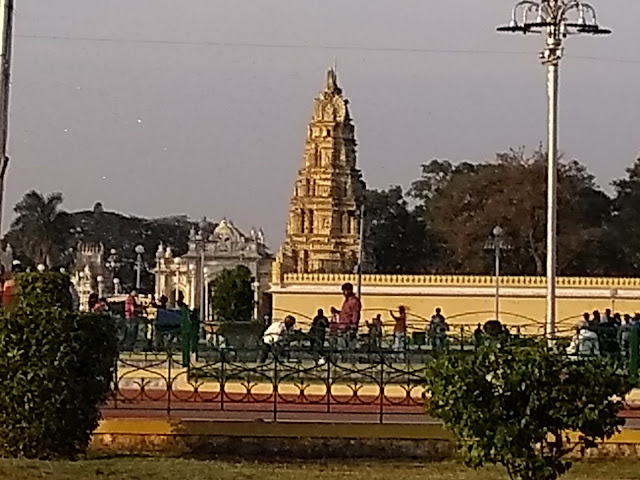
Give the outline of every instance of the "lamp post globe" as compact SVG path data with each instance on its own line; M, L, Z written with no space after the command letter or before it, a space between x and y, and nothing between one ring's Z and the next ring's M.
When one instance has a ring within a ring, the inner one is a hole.
M141 286L141 277L143 265L142 255L144 254L145 250L142 245L137 245L134 250L137 255L135 268L136 272L136 290L140 290Z

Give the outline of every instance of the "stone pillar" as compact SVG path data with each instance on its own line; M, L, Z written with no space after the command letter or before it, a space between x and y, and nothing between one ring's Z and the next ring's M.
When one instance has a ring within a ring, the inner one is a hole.
M259 317L260 311L260 293L261 293L259 280L258 282L257 280L253 283L254 305L254 311L253 318L254 316L254 321L260 321Z
M196 274L197 268L195 264L192 262L189 266L189 308L194 309L196 305L196 295L197 289Z
M358 219L355 215L351 215L349 216L349 220L351 223L351 233L357 235L359 234L359 223Z
M201 309L203 313L203 321L208 321L210 317L210 304L209 297L210 299L209 282L209 268L205 267L204 272L204 285L201 287L204 288L204 305Z
M166 275L163 264L159 264L158 269L156 275L156 298L160 298L160 296L164 294L166 282Z

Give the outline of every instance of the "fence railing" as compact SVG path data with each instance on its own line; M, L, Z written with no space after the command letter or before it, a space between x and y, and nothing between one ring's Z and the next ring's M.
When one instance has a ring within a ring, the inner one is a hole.
M244 350L241 355L232 350L209 351L196 357L195 352L185 365L182 353L124 353L118 359L112 397L104 409L109 412L188 415L194 417L227 417L248 419L258 418L276 421L286 417L310 419L319 418L362 420L383 422L390 417L408 415L424 417L424 378L425 362L414 363L396 354L387 355L381 352L358 358L349 356L353 352L326 352L324 356L314 359L307 350L289 348L262 360L263 350Z
M423 331L410 332L400 344L391 336L349 336L328 334L319 347L307 333L295 332L278 348L266 348L259 334L251 339L226 336L222 333L206 333L192 312L183 310L179 321L169 329L147 322L125 322L120 325L121 352L117 362L112 394L104 410L111 415L178 415L193 418L284 420L308 420L386 422L425 421L424 408L426 387L424 380L426 366L442 352L453 350L470 354L482 343L497 339L503 343L526 346L536 339L508 332L479 332L471 326L461 326L436 334ZM615 343L615 337L599 334L602 353L627 356L630 362L630 372L636 379L638 370L638 329L634 328L625 345ZM558 341L561 349L568 338Z

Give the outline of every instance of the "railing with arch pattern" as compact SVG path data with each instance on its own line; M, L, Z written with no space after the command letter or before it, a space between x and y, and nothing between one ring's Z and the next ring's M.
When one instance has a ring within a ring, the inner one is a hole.
M195 342L185 342L179 336L164 338L161 344L150 342L141 334L135 343L122 351L117 364L112 396L105 408L106 412L121 414L140 413L222 418L231 415L267 420L324 418L332 421L343 418L353 421L382 422L407 421L424 421L424 374L427 364L446 349L472 354L483 337L476 332L477 325L460 324L450 328L446 335L429 334L424 327L425 318L412 314L420 328L410 324L404 345L394 349L392 336L388 335L376 340L365 334L348 341L339 336L329 335L321 350L312 350L308 334L300 331L292 335L286 348L261 363L262 343L260 337L238 343L238 339L223 338L213 325L197 329ZM521 336L515 327L504 340L517 344L527 344L534 336Z

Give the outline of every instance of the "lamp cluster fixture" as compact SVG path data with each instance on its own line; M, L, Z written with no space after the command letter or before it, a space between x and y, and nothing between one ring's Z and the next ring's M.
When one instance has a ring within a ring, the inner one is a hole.
M582 34L605 35L612 33L609 29L603 28L598 24L595 8L588 3L578 0L524 0L517 3L514 8L511 22L506 26L499 27L497 31L504 32L521 33L525 34L532 33L540 33L544 30L553 30L556 35L565 38L570 35Z

